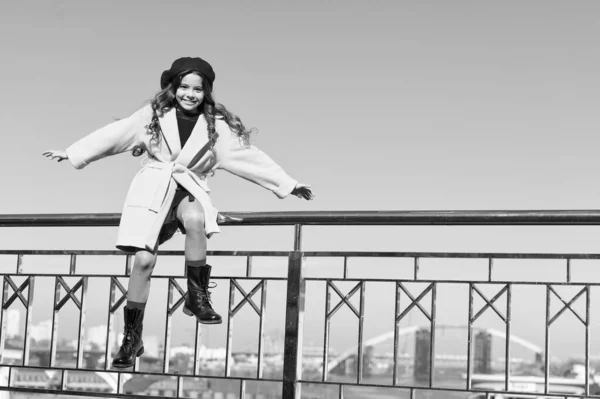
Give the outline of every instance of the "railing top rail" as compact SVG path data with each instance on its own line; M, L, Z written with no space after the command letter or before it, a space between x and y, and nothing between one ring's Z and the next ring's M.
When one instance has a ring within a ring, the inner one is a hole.
M456 210L437 211L367 211L267 212L226 212L221 214L241 220L228 220L219 224L228 226L247 225L403 225L600 225L600 210ZM120 213L87 213L85 214L14 214L0 215L0 227L35 227L86 226L90 227L101 226L118 226L120 218Z

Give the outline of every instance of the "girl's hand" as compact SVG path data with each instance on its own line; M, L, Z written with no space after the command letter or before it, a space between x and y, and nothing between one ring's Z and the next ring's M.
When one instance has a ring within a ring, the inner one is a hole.
M51 159L51 160L55 160L55 159L59 162L64 161L62 160L68 159L67 153L65 151L55 150L50 150L45 152L44 151L43 156L44 156Z
M291 194L296 196L300 198L303 198L307 200L311 200L315 197L314 196L311 189L309 185L298 183L294 189L291 193Z

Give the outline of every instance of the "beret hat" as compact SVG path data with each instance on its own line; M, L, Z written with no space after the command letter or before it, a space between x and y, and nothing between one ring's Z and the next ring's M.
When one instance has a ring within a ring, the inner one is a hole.
M163 71L160 81L161 89L164 89L179 73L190 70L194 70L200 72L210 83L212 85L215 79L215 74L211 65L206 61L198 57L183 57L175 60L172 64L170 69Z

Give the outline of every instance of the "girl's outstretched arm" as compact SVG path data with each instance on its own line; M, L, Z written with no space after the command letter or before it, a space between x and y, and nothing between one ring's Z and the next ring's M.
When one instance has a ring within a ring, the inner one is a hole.
M55 159L59 162L65 159L69 160L75 168L80 169L92 162L105 157L132 150L142 144L141 138L145 133L145 126L149 123L152 113L150 106L146 106L127 118L122 119L109 124L84 137L70 146L64 151L49 150L43 153L43 155L53 160Z
M314 198L309 185L299 183L291 177L274 161L266 154L254 146L244 143L236 134L232 132L224 121L216 120L216 127L219 133L219 137L215 145L215 149L217 156L217 168L223 169L231 173L255 183L271 191L280 198L284 198L292 194L308 200Z

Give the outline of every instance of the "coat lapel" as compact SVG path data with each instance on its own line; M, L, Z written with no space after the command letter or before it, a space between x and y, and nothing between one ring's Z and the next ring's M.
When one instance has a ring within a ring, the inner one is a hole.
M196 123L192 132L184 147L177 158L177 162L189 168L194 166L189 164L195 156L208 141L208 137L207 124L204 116L201 116Z
M175 108L174 107L163 115L163 117L159 118L159 121L163 135L170 149L171 153L171 159L176 159L181 151L181 145L180 141Z

